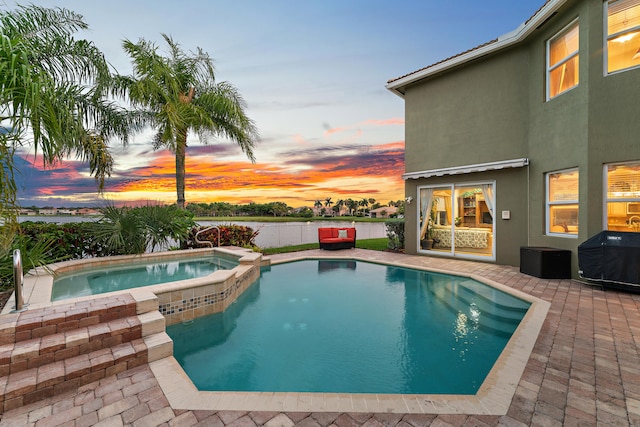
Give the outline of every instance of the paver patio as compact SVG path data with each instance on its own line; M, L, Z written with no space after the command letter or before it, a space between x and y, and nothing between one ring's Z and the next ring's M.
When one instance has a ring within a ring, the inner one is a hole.
M521 274L517 268L493 264L361 250L356 249L328 252L319 250L273 256L273 261L306 256L358 257L366 259L476 274L550 302L551 307L519 383L507 414L503 416L404 414L239 412L227 412L182 410L172 408L148 365L139 366L70 391L3 413L0 426L145 426L320 426L525 426L532 425L545 426L640 425L640 295L612 290L606 290L573 280L548 280Z

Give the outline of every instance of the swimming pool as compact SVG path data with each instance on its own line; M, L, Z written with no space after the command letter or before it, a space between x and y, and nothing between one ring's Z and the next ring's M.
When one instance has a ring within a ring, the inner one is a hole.
M477 391L530 306L528 302L472 279L400 267L348 260L306 260L277 265L263 271L259 279L227 311L167 327L167 331L174 341L174 356L199 390L240 391L423 394L472 394Z
M206 276L218 270L229 270L238 265L239 260L217 255L195 258L169 259L132 262L126 265L107 266L85 269L58 277L54 280L51 295L51 301L55 301L83 296L92 295L184 280Z

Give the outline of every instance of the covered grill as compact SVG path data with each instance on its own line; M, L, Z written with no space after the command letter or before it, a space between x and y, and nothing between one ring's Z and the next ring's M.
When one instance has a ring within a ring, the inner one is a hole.
M612 231L602 231L584 242L578 246L578 252L579 272L580 276L589 280L607 282L613 284L622 285L640 290L640 233Z

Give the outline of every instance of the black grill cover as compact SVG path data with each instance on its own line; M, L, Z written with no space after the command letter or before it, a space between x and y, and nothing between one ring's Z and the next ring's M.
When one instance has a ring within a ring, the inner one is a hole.
M640 233L611 231L603 231L584 242L578 246L579 273L581 277L591 280L614 282L622 284L640 285Z

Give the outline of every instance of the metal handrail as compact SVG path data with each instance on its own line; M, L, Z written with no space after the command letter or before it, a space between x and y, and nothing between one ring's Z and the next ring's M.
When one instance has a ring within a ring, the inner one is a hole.
M23 283L23 273L21 255L19 248L13 251L13 266L14 284L15 304L13 312L17 312L25 310L28 304L24 304L24 301L22 293Z
M208 231L212 229L216 229L218 233L217 245L219 248L220 244L220 239L221 235L220 234L220 230L218 226L211 226L197 232L194 239L196 243L203 244L207 244L212 248L213 248L213 244L212 242L208 240L206 241L202 241L198 239L198 236L202 233Z

